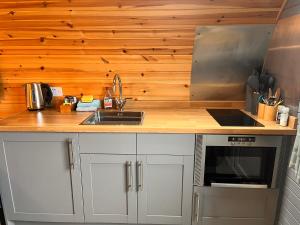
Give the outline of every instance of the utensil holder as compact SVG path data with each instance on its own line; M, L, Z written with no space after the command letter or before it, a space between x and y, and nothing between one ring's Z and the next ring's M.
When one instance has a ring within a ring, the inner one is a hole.
M265 105L265 107L263 119L267 121L275 121L277 109L277 107L273 106Z
M258 103L258 119L264 119L265 110L266 104L260 103Z
M76 104L61 104L60 106L60 110L58 110L62 113L70 112L74 110L75 110L76 106Z

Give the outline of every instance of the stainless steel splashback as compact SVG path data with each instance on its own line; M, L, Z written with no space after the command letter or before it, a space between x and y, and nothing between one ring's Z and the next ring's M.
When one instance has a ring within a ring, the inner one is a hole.
M253 69L262 66L275 25L267 25L240 25L202 26L197 28L193 54L191 86L191 100L245 100L245 85L249 75L252 73Z

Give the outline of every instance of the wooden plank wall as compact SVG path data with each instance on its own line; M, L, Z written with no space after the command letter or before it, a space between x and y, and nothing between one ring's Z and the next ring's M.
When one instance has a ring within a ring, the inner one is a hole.
M191 64L195 28L199 25L274 23L283 0L112 0L0 0L0 118L25 109L25 103L23 83L36 81L47 82L54 86L62 86L66 95L92 94L98 97L103 96L104 86L110 86L114 73L120 73L124 83L124 94L128 97L132 97L138 100L189 100Z

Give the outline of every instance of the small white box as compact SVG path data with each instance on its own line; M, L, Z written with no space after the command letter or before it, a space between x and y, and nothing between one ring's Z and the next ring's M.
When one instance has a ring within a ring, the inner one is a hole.
M52 91L54 97L63 96L63 92L62 87L51 87L51 91Z

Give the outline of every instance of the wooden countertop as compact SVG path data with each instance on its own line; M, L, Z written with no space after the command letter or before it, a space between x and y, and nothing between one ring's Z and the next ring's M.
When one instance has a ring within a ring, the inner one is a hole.
M143 111L145 112L143 124L141 125L80 125L81 122L89 116L92 112L80 112L62 113L52 110L48 110L37 112L24 112L0 121L0 131L41 132L130 132L153 133L192 133L215 134L250 134L273 135L295 135L297 130L286 127L282 127L273 122L268 122L261 120L257 120L266 127L221 127L206 110L203 105L200 107L186 107L178 109L170 108L150 109L152 108L143 107ZM127 111L142 110L137 108L127 108Z

